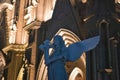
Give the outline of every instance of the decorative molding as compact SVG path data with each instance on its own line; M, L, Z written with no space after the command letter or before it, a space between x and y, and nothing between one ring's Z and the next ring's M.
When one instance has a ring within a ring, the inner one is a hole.
M8 8L6 9L12 10L13 9L13 5L5 2L5 3L0 4L0 11L1 13L4 9Z
M98 72L103 72L110 73L114 71L110 68L105 68L107 69L99 69Z
M100 22L100 24L105 23L109 24L108 21L107 21L104 19L103 18Z
M0 52L0 79L4 80L2 79L4 71L6 64L5 58L4 57L1 51Z
M17 79L18 80L22 80L23 78L24 72L25 68L24 70L24 66L23 64L18 74Z
M36 0L32 0L32 5L36 7L38 6L38 2Z
M69 77L69 80L77 80L74 78L76 78L79 73L81 77L81 80L83 79L84 75L83 71L78 67L75 67L71 73Z
M23 29L26 30L32 29L36 29L40 28L40 26L42 22L37 20L34 21L24 27Z
M28 46L28 43L24 44L12 44L7 46L2 49L5 54L7 54L7 52L11 50L16 51L25 51L27 46Z
M92 15L90 15L82 20L84 21L85 22L86 22L91 19L91 18L95 16L93 13Z
M29 24L36 19L36 7L35 7L31 5L29 6L25 9L26 13L24 16L26 26L27 25Z
M112 14L113 18L119 22L120 24L120 17L118 15L114 14Z

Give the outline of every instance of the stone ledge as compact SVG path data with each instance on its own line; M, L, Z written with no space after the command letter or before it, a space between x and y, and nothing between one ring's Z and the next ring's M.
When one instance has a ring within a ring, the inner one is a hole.
M29 24L25 26L24 25L24 30L35 29L41 28L40 27L40 26L42 22L37 20L35 21L34 21Z
M11 44L7 46L2 49L5 54L7 55L7 52L11 50L16 51L25 51L27 46L28 46L28 43L24 44Z

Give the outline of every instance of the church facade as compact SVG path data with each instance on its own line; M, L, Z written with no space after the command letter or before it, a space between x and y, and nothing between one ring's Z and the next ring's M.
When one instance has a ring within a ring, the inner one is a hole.
M47 68L44 63L44 55L43 57L44 52L39 49L38 46L44 42L44 40L48 39L52 42L53 37L56 35L61 35L65 41L65 45L68 46L73 43L79 41L98 35L100 35L100 41L97 47L94 49L88 52L83 54L77 61L73 62L67 62L65 66L66 68L69 80L119 80L120 78L120 1L118 0L1 0L0 3L0 20L1 18L0 25L0 48L2 52L0 55L3 55L1 57L0 68L2 64L2 69L0 69L0 79L5 80L47 80ZM4 67L3 69L3 65L4 63Z

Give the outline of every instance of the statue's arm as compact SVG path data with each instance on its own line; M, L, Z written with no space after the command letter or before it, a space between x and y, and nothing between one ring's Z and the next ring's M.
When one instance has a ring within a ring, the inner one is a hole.
M64 57L61 55L59 56L58 56L51 58L48 57L48 59L46 59L45 64L48 65L53 62L57 60L62 59Z
M67 61L68 56L69 57L67 49L65 49L61 54L60 52L61 55L53 57L49 59L49 56L45 63L47 65L57 60L63 59L61 60Z
M51 58L47 57L49 59L46 59L45 64L48 65L53 62L61 59L65 61L67 61L67 57L68 57L67 51L63 52L65 53L61 53L61 55L54 57Z
M45 62L48 61L49 57L49 46L47 46L42 44L38 47L45 52L44 53Z
M49 40L45 40L44 42L44 46L42 43L39 47L40 49L44 51L44 53L45 63L49 61L49 48L53 48L53 45L50 45L50 41Z

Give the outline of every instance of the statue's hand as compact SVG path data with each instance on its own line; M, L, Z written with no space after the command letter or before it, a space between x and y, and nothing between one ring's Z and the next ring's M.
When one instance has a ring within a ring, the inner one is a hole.
M44 45L46 49L53 48L54 48L54 47L50 42L49 40L45 40L44 43Z
M45 40L43 45L42 43L39 47L39 49L43 49L42 50L49 46L50 45L50 41L49 40Z

